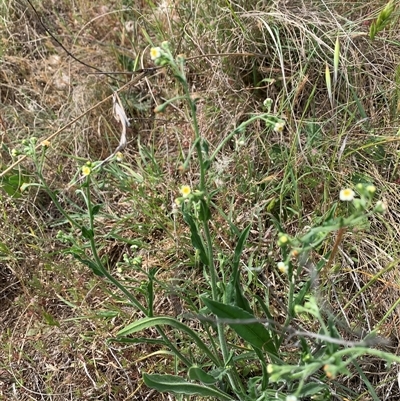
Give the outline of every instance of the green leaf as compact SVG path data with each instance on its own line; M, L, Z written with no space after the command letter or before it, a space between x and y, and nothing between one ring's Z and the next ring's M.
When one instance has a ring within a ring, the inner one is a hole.
M268 305L261 297L256 294L254 294L254 296L257 300L264 312L269 320L273 321L273 317L270 312L269 310L269 306Z
M0 243L0 258L1 258L7 259L13 255L12 251L11 251L5 243L1 242Z
M231 284L234 290L234 299L235 305L251 314L252 312L250 305L248 301L244 296L241 288L239 271L239 267L240 259L251 227L250 225L244 229L240 236L234 252L233 268L232 273Z
M340 46L339 37L336 38L336 39L334 51L334 85L336 85L338 77L339 64L340 54Z
M99 204L92 207L92 215L94 216L98 214L100 210L102 205Z
M230 305L226 305L222 303L205 298L202 299L204 303L212 313L213 313L219 318L228 320L228 325L242 338L254 347L261 349L263 349L270 354L277 356L277 350L269 332L264 325L258 322L247 322L241 323L242 320L248 321L255 320L254 315L236 306ZM238 323L231 323L237 319Z
M316 318L320 321L321 321L321 317L319 308L316 300L314 296L309 296L308 301L305 302L304 305L295 305L294 310L295 314L299 314L298 315L303 313L310 314Z
M317 361L304 365L269 365L270 376L269 379L269 383L274 383L282 381L292 382L301 378L305 379L313 374L320 369L322 365L321 361Z
M328 63L326 63L325 69L325 73L326 85L328 93L328 97L330 101L331 105L333 105L333 99L332 88L331 75Z
M203 139L201 142L201 149L203 153L207 156L209 155L209 144L207 140Z
M238 281L239 277L239 265L242 252L249 233L251 226L251 224L244 229L240 235L238 242L235 249L233 263L233 267L232 274L234 277L234 281Z
M211 218L211 214L209 206L205 200L203 199L200 200L199 221L200 220L206 222L210 220Z
M304 302L305 297L309 294L312 283L311 279L306 282L304 282L300 290L297 294L295 294L294 304L303 304Z
M25 183L29 183L27 181L23 179L19 173L15 174L14 174L3 177L2 181L0 184L0 188L8 195L13 198L19 198L22 196L20 190L21 185Z
M215 384L218 380L219 379L215 378L201 369L201 368L197 366L193 366L189 368L188 375L191 380L199 381L200 382L204 384L211 385Z
M170 392L175 394L196 395L202 397L212 397L216 400L225 400L229 401L231 400L236 400L224 392L212 386L207 386L191 383L178 376L153 374L151 375L143 374L143 378L144 382L148 387L153 388L160 392Z
M193 341L213 362L216 366L221 366L221 363L217 357L212 354L208 347L200 338L194 331L184 324L173 318L169 317L145 317L147 318L140 319L130 324L118 332L116 336L126 336L146 329L150 327L166 325L169 325L189 335Z
M186 213L184 213L184 219L189 226L190 227L192 244L199 252L200 259L203 264L207 266L208 266L209 263L208 258L205 251L204 245L202 241L200 236L199 236L197 227L193 219L190 214Z
M81 258L78 254L74 253L72 253L74 257L82 263L89 267L95 274L99 276L104 277L104 274L101 268L98 267L97 264L90 260Z
M96 313L96 316L100 318L113 318L118 316L119 314L119 312L118 311L110 310L104 310Z
M316 383L307 383L302 387L300 392L299 392L298 396L305 397L309 397L325 391L329 388L325 385Z
M114 342L128 344L153 344L161 346L162 346L166 345L163 339L154 339L147 337L130 338L126 337L123 337L119 338L111 338L107 341Z
M93 230L87 228L83 226L81 228L82 236L86 239L91 240L89 239L93 239L94 235Z
M45 311L42 311L42 315L44 318L47 324L51 326L55 326L60 327L60 323L53 317L53 315Z
M148 274L148 278L149 280L147 286L147 290L146 294L148 305L148 311L147 316L152 317L154 313L153 314L154 296L154 280L156 273L157 275L158 268L151 268Z
M365 385L369 391L369 395L371 396L374 401L379 401L380 399L376 393L374 387L374 385L370 382L368 378L365 374L363 370L359 364L355 360L351 363L353 363Z
M207 159L203 161L203 167L205 171L209 170L209 169L211 165L211 161L208 159Z

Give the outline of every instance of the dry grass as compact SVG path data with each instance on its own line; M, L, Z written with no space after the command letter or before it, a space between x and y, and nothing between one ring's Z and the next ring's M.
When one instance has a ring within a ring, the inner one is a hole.
M327 302L326 309L354 329L342 335L352 339L379 326L382 336L391 340L390 349L397 354L399 340L398 325L399 271L398 140L399 81L395 79L400 57L399 37L394 24L372 43L368 38L368 21L377 16L377 2L326 3L328 8L313 5L311 1L283 3L238 1L228 8L225 2L164 1L153 5L149 2L77 2L33 1L44 24L74 57L103 71L121 71L153 67L148 54L149 46L165 40L188 57L187 68L192 94L198 98L197 111L202 136L208 140L212 149L252 113L261 111L264 98L274 98L274 112L288 121L284 134L270 133L258 122L222 149L208 177L217 191L212 227L217 248L228 260L236 242L224 215L240 229L251 223L251 232L244 256L246 292L263 294L268 286L271 292L271 309L278 322L283 320L287 284L275 267L280 258L276 243L276 221L293 236L319 220L329 210L341 188L360 181L374 182L389 211L385 216L366 222L365 230L346 234L328 280L322 278L317 293ZM66 229L66 223L44 191L32 187L21 196L2 195L0 237L0 400L159 400L172 398L151 391L142 384L142 371L175 373L174 360L157 345L128 345L107 341L129 322L140 316L112 287L64 252L65 246L56 239L57 231ZM107 259L110 272L139 288L147 275L120 269L124 254L141 259L143 273L157 267L155 312L174 316L191 309L190 305L208 286L192 253L188 233L180 217L171 213L180 183L196 184L199 178L194 167L182 173L179 168L194 139L189 120L179 102L157 115L152 109L180 92L167 70L161 68L119 94L132 121L124 163L136 172L136 179L117 178L105 169L94 186L93 199L104 206L97 222L100 254ZM11 150L28 137L46 138L130 80L132 75L104 76L70 58L44 29L33 9L27 3L8 0L2 2L1 67L0 76L2 170L12 163ZM70 182L85 160L102 160L112 153L119 141L119 124L114 120L110 101L87 114L52 140L43 174L71 214L85 207ZM381 400L399 400L400 394L393 380L397 368L386 369L370 357L360 363ZM326 61L332 65L335 37L340 36L342 55L334 110L329 103L324 75ZM343 384L367 401L369 392L355 370L353 377L331 383L338 392ZM34 180L34 165L27 159L9 174L24 180ZM310 263L319 261L324 249L310 256ZM144 335L156 339L158 333L148 330ZM179 339L179 333L170 332L171 338ZM263 271L256 275L251 268Z

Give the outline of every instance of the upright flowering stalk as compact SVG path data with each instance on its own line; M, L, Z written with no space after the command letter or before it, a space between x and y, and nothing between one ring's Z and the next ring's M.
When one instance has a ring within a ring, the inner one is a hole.
M156 112L163 112L168 104L177 99L184 99L189 109L187 113L191 123L194 134L194 141L184 163L184 169L186 169L192 157L192 153L196 153L199 167L199 179L198 190L192 193L190 187L186 185L182 186L180 190L182 197L178 198L176 202L182 206L182 211L185 221L189 225L191 232L192 243L204 265L208 267L211 285L212 299L219 302L218 276L214 260L214 248L209 226L209 220L211 219L210 202L210 196L206 186L206 173L210 165L211 160L208 154L208 143L201 137L196 110L196 99L192 98L185 71L185 58L182 54L175 58L170 50L167 42L163 42L159 47L153 47L150 51L150 56L156 65L161 66L168 66L176 79L182 86L183 90L183 95L167 101L156 108ZM222 323L217 323L217 329L219 342L225 364L229 363L230 357ZM227 371L228 377L235 392L240 392L241 384L237 377L231 371ZM193 211L193 207L196 207L196 212Z

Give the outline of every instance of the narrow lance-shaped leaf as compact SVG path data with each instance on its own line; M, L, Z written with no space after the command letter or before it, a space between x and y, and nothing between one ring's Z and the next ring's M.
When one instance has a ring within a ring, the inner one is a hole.
M104 277L104 273L101 267L100 268L97 264L90 260L82 258L77 254L72 252L73 256L82 263L89 267L95 274L99 276Z
M197 366L193 366L189 368L188 375L191 380L199 381L200 382L204 384L211 385L215 384L218 380L218 379L214 377L207 373L199 367Z
M208 307L211 312L221 319L226 319L227 323L237 334L255 348L263 349L267 352L277 357L277 350L269 332L264 325L256 321L256 319L254 315L236 306L228 305L206 298L202 298L204 304Z
M203 264L207 266L208 264L208 258L206 254L203 242L199 234L198 235L198 230L196 225L193 219L188 213L184 213L184 219L189 225L191 233L191 238L192 244L199 252L200 259Z
M169 317L148 317L136 321L130 324L118 332L116 336L124 336L144 330L150 327L166 325L169 325L179 330L184 332L190 336L192 340L218 367L222 364L217 357L213 355L207 346L194 331L184 324L173 318Z
M241 256L250 230L250 225L244 229L240 236L234 252L233 268L232 273L231 284L234 291L234 297L235 305L245 310L250 313L252 313L249 302L243 295L240 283L239 265Z
M212 386L206 386L188 382L180 376L152 374L153 375L145 374L143 376L144 383L149 387L153 388L160 392L168 392L176 394L195 395L202 397L212 397L212 399L225 401L236 400L234 398L222 391Z

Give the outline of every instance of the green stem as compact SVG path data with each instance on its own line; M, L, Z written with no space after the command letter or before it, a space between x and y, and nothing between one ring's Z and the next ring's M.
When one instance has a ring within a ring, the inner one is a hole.
M204 162L203 157L201 145L201 139L199 127L197 117L196 110L196 106L190 95L189 87L188 87L185 75L180 71L182 75L182 83L184 90L186 99L187 99L190 109L191 116L193 129L195 134L195 148L197 153L200 170L200 177L199 190L206 193L205 174Z
M193 128L195 135L195 147L200 168L200 177L199 190L205 194L207 205L209 208L209 196L206 187L206 179L205 181L206 170L204 164L201 142L201 138L198 124L195 104L191 98L185 77L182 81L185 93L190 109L192 120ZM211 281L212 300L218 301L217 273L215 267L213 252L213 244L207 220L206 219L203 223L204 234L206 239L209 265L209 270ZM225 366L227 365L229 358L229 352L225 338L224 325L220 323L217 323L217 329L219 341ZM227 373L229 381L233 389L236 394L244 394L245 392L242 384L238 377L235 366L232 366Z

